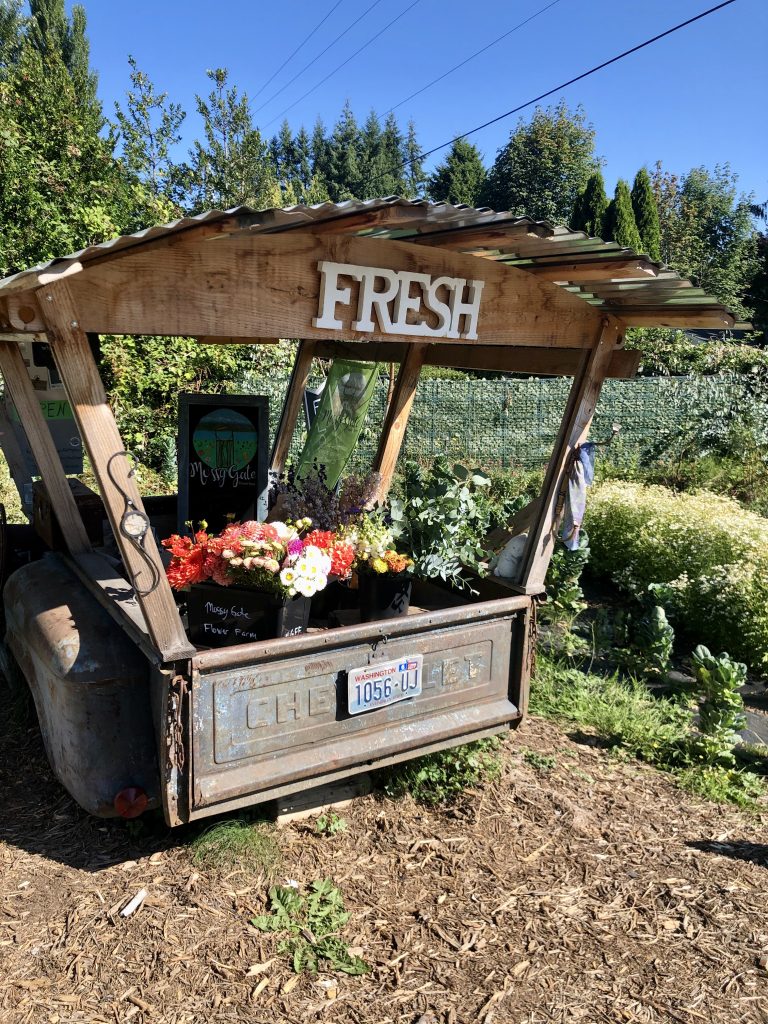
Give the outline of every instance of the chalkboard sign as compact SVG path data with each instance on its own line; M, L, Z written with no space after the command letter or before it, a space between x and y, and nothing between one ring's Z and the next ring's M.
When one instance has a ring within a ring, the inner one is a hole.
M181 394L179 401L180 432L179 441L179 530L183 531L185 522L207 521L209 530L218 532L230 521L261 519L266 515L268 448L268 398L263 396L248 396Z

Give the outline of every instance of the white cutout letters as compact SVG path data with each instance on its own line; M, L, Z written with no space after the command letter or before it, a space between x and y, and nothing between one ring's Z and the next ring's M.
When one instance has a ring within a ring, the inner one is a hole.
M314 327L333 330L343 330L344 324L337 316L337 305L348 306L352 303L352 287L338 283L340 276L359 282L356 316L351 325L352 330L360 332L374 332L434 338L478 339L477 328L484 281L442 276L434 278L427 274L322 261L317 265L321 275L318 314L313 320Z

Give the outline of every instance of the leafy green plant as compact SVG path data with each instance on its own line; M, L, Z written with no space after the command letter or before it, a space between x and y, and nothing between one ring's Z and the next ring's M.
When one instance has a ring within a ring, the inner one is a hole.
M319 816L315 823L315 832L320 835L334 836L347 830L348 824L345 819L332 810L329 811Z
M391 500L391 516L395 538L414 558L417 574L429 578L438 578L460 587L468 587L464 574L465 568L483 575L487 568L486 555L480 540L487 530L489 519L487 495L491 480L482 472L451 464L443 457L438 457L427 471L414 461L406 462L401 496Z
M546 755L534 750L524 750L522 755L525 762L536 771L542 774L547 774L555 768L558 760L552 755Z
M746 665L732 660L726 652L715 658L705 646L699 645L693 653L694 672L703 697L699 710L699 737L696 744L703 758L710 763L736 764L733 749L746 722L743 699L740 691L746 681Z
M665 676L668 670L674 643L674 630L668 620L663 607L656 605L651 608L638 620L633 636L632 647L635 657L635 665L643 675L660 677Z
M360 975L368 972L371 968L363 959L350 953L348 945L339 934L349 920L350 914L345 911L341 892L330 879L312 881L306 894L291 886L274 886L269 890L270 913L255 917L250 921L254 927L264 932L286 932L287 936L278 943L278 952L291 955L294 972L299 973L305 969L317 974L320 961L327 961L331 968L350 975Z
M590 553L588 536L582 530L579 547L571 552L560 540L556 543L546 577L547 602L541 608L542 620L557 623L568 629L572 628L575 620L587 607L580 581L584 568L588 562Z
M429 805L437 805L455 801L468 789L497 778L501 772L501 760L498 753L501 746L501 738L492 737L425 756L387 771L384 776L384 790L390 797L400 797L408 793L417 801Z
M237 867L250 872L259 872L268 877L272 877L280 861L280 850L272 830L265 823L256 823L240 819L230 819L216 823L197 836L192 844L193 858L196 864L212 870L224 870Z

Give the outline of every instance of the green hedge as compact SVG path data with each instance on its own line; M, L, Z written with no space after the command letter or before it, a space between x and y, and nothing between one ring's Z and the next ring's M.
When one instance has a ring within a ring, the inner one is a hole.
M585 523L590 539L593 569L608 576L626 590L640 597L654 584L658 599L676 624L696 643L703 643L716 650L725 650L756 668L768 669L768 519L746 510L734 500L706 492L680 494L663 487L611 481L596 487L591 494Z

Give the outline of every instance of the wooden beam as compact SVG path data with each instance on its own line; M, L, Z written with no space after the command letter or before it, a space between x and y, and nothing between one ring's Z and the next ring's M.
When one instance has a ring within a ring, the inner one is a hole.
M143 514L143 505L129 461L95 364L87 336L80 323L78 310L70 290L73 278L54 283L42 290L41 303L48 322L49 338L56 363L84 444L88 452L114 536L155 648L165 662L192 656L194 649L186 637L151 529L144 536L144 549L148 563L134 544L122 532L121 525L128 502Z
M73 554L91 551L91 545L55 446L18 346L14 341L0 341L0 367L7 390L19 415L20 421L41 476L49 494L68 549Z
M477 247L492 249L497 248L512 239L531 239L540 240L548 237L552 234L552 230L535 223L491 223L485 225L473 226L420 233L408 238L408 241L421 245L438 247L459 252L463 250Z
M278 475L283 472L294 433L296 428L298 416L301 410L304 391L307 385L316 348L315 342L301 340L298 347L291 376L273 446L270 461L270 475Z
M279 343L280 338L244 337L209 336L203 335L196 338L199 343L208 345L213 344L252 345L273 345Z
M672 305L658 308L637 307L622 307L606 304L601 310L619 319L625 326L685 328L712 328L722 330L733 329L736 321L734 316L728 311L718 307L697 306L693 304L689 307L676 307Z
M537 279L555 282L605 282L617 279L640 279L644 281L656 278L656 267L650 260L624 259L611 260L599 259L578 261L548 262L544 264L521 264L518 268L534 275Z
M600 315L578 297L515 268L501 267L470 257L402 242L294 230L280 234L217 238L200 244L193 239L159 252L129 252L119 260L87 268L68 281L84 331L202 336L331 338L368 341L374 332L353 330L357 314L357 284L349 278L351 297L335 306L341 328L315 328L321 287L319 261L484 281L477 325L479 343L555 347L577 347L590 344ZM417 344L429 337L393 330L386 337ZM467 344L466 339L439 339L445 343Z
M620 338L620 326L606 318L592 351L583 354L583 364L574 379L551 459L548 466L540 498L541 504L534 522L530 528L521 566L519 580L527 593L541 592L544 588L544 580L554 546L558 520L558 498L570 460L575 450L586 438L603 382L615 347Z
M572 375L577 371L584 350L577 349L544 349L509 346L445 345L435 343L425 346L424 365L429 365L547 376ZM315 354L318 358L344 357L363 361L401 363L409 346L403 343L373 342L368 343L324 341L316 343ZM638 351L618 350L613 353L606 377L626 379L635 376L642 354Z
M408 420L415 396L421 370L424 360L426 345L411 345L400 368L391 402L386 414L378 450L372 468L381 475L376 495L376 501L382 501L388 493L404 438Z

